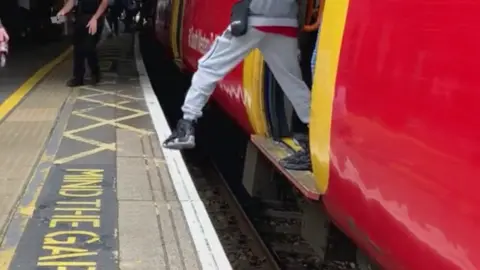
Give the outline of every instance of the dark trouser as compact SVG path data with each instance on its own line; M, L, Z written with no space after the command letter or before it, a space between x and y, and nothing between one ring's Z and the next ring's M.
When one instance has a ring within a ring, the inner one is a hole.
M112 5L114 6L110 6L110 9L108 15L108 20L110 25L113 32L117 35L119 34L119 18L122 11L122 7L118 5Z
M124 22L125 26L125 32L129 32L131 30L133 22L133 19L135 15L135 10L133 10L125 9L125 18Z
M74 63L73 72L74 78L78 80L83 80L85 73L85 59L88 63L91 71L92 76L99 76L100 72L97 53L96 48L102 32L104 19L100 18L97 23L97 30L96 34L92 35L88 33L87 25L89 20L85 18L78 18L75 23L75 27L73 37L74 54L74 58L73 65Z

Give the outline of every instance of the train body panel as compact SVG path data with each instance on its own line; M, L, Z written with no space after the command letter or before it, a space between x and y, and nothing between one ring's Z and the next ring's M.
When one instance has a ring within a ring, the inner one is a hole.
M475 231L480 221L479 203L476 178L480 177L480 131L474 124L480 109L476 104L480 99L478 71L480 39L477 34L480 26L475 19L480 11L480 5L474 1L435 0L371 1L326 0L317 60L313 90L311 145L314 172L319 187L326 194L321 198L333 220L379 263L387 269L423 270L428 269L480 269L480 259L475 256L480 247ZM157 0L156 34L158 38L191 73L197 68L197 62L208 49L216 36L221 34L227 24L233 0ZM257 66L259 61L246 61L233 70L218 86L212 98L248 133L266 128L252 128L252 111L261 112L265 110L249 106L259 106L259 95L252 99L254 87L247 89L245 82L252 84L262 80L263 69ZM253 70L262 70L257 75Z
M478 16L480 5L477 1L429 1L408 0L404 1L350 1L336 79L332 116L330 150L330 177L324 202L333 217L387 269L462 269L471 270L480 268L480 258L476 255L480 249L480 236L474 232L480 225L480 198L478 194L480 171L480 130L475 126L480 110L480 81L476 71L479 70L480 56L478 49L480 45Z

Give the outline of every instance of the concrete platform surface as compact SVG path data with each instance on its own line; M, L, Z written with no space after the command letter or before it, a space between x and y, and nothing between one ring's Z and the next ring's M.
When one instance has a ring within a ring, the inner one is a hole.
M63 53L69 46L70 37L66 37L64 41L60 41L39 45L33 45L15 50L12 47L12 51L7 60L7 64L4 68L0 68L0 104L17 89L28 79L40 69L46 65L51 61Z
M0 270L15 269L23 270L38 269L118 269L127 270L182 269L186 270L205 269L227 270L231 267L202 202L199 197L180 153L162 149L159 142L165 139L170 130L146 75L134 35L125 34L113 40L109 40L101 46L100 57L104 79L100 85L72 88L64 87L71 70L71 57L60 64L43 80L26 97L0 124L0 235Z

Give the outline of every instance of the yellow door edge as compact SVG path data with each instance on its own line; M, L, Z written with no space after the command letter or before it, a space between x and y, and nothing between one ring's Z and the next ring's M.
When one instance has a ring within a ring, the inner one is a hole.
M180 6L180 1L183 1L181 0L173 0L172 3L172 10L170 26L170 37L171 47L174 55L174 59L178 59L181 57L178 48L177 35L181 34L178 28L179 24Z
M327 191L330 172L330 145L332 113L338 66L349 3L349 0L326 0L324 9L323 20L319 36L319 41L317 47L317 53L312 94L312 103L310 129L310 147L312 158L313 172L315 176L317 186L323 194Z
M244 103L250 123L255 134L266 136L267 134L267 125L265 115L263 95L264 87L264 62L263 57L258 49L253 51L245 58L243 66L243 87L245 96L244 100L249 101Z

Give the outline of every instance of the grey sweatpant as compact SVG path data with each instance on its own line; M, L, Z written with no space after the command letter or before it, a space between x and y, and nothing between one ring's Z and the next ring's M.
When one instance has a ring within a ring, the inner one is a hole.
M222 79L245 58L252 49L259 48L262 53L267 64L286 95L293 105L295 111L302 122L308 124L309 120L311 101L311 93L307 86L302 79L300 67L297 56L298 46L297 39L275 34L265 33L251 27L244 36L238 37L233 37L228 29L220 36L216 38L210 49L198 62L198 69L195 73L192 80L191 86L187 93L182 110L184 113L184 119L195 120L202 116L202 110L215 88L217 83Z

